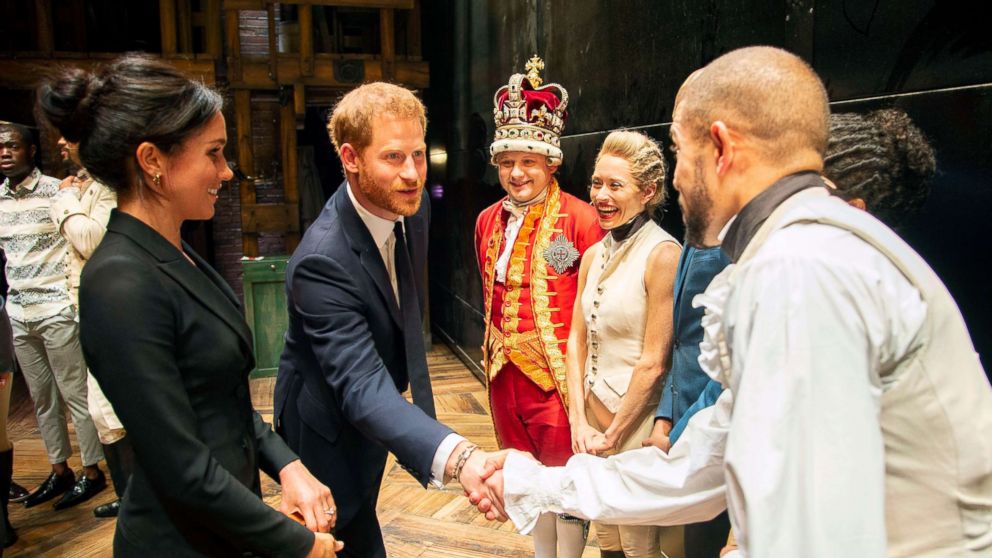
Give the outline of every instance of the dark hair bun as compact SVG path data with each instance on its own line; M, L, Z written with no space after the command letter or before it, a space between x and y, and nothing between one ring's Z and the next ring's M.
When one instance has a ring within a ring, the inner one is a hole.
M220 95L199 81L193 81L167 62L138 54L128 54L90 72L79 69L65 69L42 83L38 90L39 120L47 120L69 141L79 144L78 152L80 160L91 176L121 195L144 186L145 177L136 160L136 148L145 141L153 144L164 152L172 154L190 137L209 122L222 109L223 101Z
M77 68L70 68L63 71L57 80L46 82L39 88L38 101L47 118L62 134L69 142L79 142L85 129L90 125L91 115L89 108L92 102L92 92L98 88L94 86L97 78L87 71Z

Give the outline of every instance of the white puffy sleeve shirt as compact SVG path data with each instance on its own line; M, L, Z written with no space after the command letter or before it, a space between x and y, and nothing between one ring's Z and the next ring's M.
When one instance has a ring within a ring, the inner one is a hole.
M883 557L886 551L884 504L884 448L880 425L881 371L887 370L916 348L916 339L927 311L919 292L886 257L851 233L829 225L796 224L771 234L754 258L717 277L730 278L730 287L709 311L723 315L720 325L730 355L723 370L713 370L728 387L715 406L698 413L668 455L650 447L605 459L577 455L563 468L542 468L521 458L510 458L504 471L507 512L518 527L529 529L539 511L558 511L615 523L672 524L704 520L720 512L724 495L743 555L753 557L801 556L813 558L841 556Z

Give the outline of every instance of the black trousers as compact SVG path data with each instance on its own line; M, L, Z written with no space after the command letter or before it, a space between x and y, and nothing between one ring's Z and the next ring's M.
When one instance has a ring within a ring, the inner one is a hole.
M728 513L725 511L710 521L684 525L684 542L686 558L718 558L720 551L726 544L731 529Z

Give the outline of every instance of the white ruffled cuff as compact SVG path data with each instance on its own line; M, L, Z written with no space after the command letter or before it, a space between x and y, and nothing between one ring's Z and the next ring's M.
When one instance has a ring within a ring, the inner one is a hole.
M510 452L503 467L504 497L505 512L521 534L527 534L534 528L541 513L560 510L561 505L558 500L564 471L562 467L546 467L533 460Z

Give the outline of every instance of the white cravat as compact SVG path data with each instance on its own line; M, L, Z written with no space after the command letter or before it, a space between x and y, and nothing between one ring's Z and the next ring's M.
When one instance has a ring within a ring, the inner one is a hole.
M547 196L547 187L543 192L529 201L520 203L514 201L508 197L502 202L503 209L509 211L510 215L505 230L505 241L503 249L495 264L496 282L505 283L508 264L515 243L527 212L530 206L544 201Z

